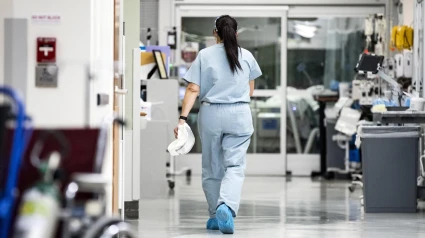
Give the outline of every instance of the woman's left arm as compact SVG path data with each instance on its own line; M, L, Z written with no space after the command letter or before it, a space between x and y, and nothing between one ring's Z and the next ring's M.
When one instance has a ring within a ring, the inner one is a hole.
M194 83L189 83L189 85L187 86L185 94L182 105L182 109L181 116L187 117L189 114L199 94L200 90L200 86ZM175 137L177 138L178 132L178 125L174 130ZM181 125L185 123L185 121L180 119L179 121L179 125Z

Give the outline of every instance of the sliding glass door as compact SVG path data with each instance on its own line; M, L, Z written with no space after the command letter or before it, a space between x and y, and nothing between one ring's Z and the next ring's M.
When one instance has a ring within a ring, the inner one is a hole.
M255 130L248 153L247 162L247 174L265 174L286 175L286 136L284 128L286 128L286 106L285 101L286 91L281 89L286 88L286 47L287 7L239 7L225 6L225 12L238 20L238 36L239 44L254 55L262 69L263 75L256 80L254 96L251 103L252 114ZM176 62L183 73L190 65L198 51L216 43L212 34L215 19L224 13L224 6L177 6L176 13L176 20L178 32L178 39L176 58ZM191 154L179 159L178 164L191 167L196 171L200 160L201 146L198 136L197 141L194 149ZM197 115L196 108L189 118L190 127L197 133ZM194 106L199 108L199 104Z
M235 6L185 5L176 5L175 16L178 38L175 60L182 74L187 70L199 50L215 44L212 33L215 19L222 14L228 14L236 18L239 24L238 37L241 46L251 51L258 61L263 72L263 76L256 80L256 89L251 102L252 114L255 130L248 153L247 162L247 174L285 175L289 170L295 175L307 175L320 169L319 110L318 104L314 99L314 94L322 88L329 88L333 82L351 82L354 76L353 69L363 48L364 42L363 34L365 18L378 13L385 13L384 6L355 7L351 6L291 6L291 8L279 6ZM190 166L195 172L200 170L201 146L199 137L191 154L177 159L181 166ZM188 119L192 127L197 133L197 113L195 109Z

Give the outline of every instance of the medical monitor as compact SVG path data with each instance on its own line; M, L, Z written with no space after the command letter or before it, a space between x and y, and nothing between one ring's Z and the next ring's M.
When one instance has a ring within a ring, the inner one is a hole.
M355 71L361 74L371 73L373 74L377 74L381 68L383 63L384 57L385 56L380 56L372 54L369 54L363 53L359 61L356 66Z

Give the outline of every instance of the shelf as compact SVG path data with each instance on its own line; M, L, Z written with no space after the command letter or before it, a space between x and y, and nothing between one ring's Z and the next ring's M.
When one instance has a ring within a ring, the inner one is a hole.
M405 124L410 123L417 124L421 124L425 123L425 112L409 111L389 111L387 112L373 113L373 118L374 122L379 122L384 124L391 123Z

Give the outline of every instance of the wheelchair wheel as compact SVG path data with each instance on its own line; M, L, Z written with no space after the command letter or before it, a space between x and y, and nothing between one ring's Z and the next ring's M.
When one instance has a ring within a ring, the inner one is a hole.
M114 225L118 226L120 224L125 224L120 218L116 217L103 217L98 220L92 225L90 227L85 233L83 237L84 238L97 238L104 237L103 235L107 230L109 228ZM134 238L137 237L133 234L128 225L127 231L124 237ZM123 236L116 236L117 238ZM119 233L116 234L119 235Z

